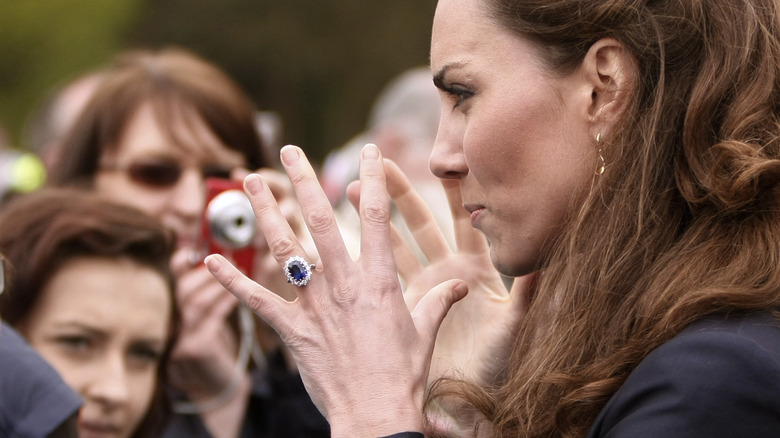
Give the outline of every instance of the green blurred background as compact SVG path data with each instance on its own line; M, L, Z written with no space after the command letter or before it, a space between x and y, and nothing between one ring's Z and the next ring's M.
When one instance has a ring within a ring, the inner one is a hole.
M431 23L436 0L209 0L0 0L0 124L5 126L13 145L24 148L22 132L25 121L33 109L57 86L81 73L107 64L115 53L123 49L175 45L190 49L220 66L233 76L252 97L260 110L277 111L284 125L284 142L299 144L318 162L330 149L340 146L363 129L372 100L390 78L410 67L427 64Z

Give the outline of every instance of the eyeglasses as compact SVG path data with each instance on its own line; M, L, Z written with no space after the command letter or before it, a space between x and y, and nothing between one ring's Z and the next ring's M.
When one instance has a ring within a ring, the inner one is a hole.
M156 188L167 188L176 184L184 171L184 166L176 161L154 160L138 160L125 165L118 164L108 165L102 165L100 169L111 171L124 171L133 182L149 187ZM231 168L227 166L215 165L205 165L200 169L204 179L210 177L226 179L230 179Z

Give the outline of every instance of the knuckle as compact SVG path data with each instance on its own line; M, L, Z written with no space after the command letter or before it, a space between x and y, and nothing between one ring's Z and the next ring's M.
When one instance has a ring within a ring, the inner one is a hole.
M296 249L296 245L293 240L286 236L280 236L275 239L269 243L269 247L271 248L272 252L277 259L283 259L292 255L293 255Z
M307 178L307 174L304 172L294 172L291 174L289 174L289 178L292 185L294 187L306 182Z
M348 284L339 284L333 287L333 294L335 301L341 305L346 305L354 302L358 295L354 287Z
M232 275L226 279L225 285L225 289L230 290L235 290L238 286L238 276L234 275Z
M375 278L373 282L376 286L378 288L382 290L391 290L395 288L398 283L398 279L397 275L391 274L376 273L373 277Z
M368 201L363 204L362 213L363 220L373 223L387 223L389 220L389 207L387 203L375 201Z
M335 220L329 209L322 207L317 207L308 212L306 221L311 232L316 233L321 233L326 231L335 225Z
M263 301L258 293L250 293L245 298L245 305L254 311L257 311L263 308Z

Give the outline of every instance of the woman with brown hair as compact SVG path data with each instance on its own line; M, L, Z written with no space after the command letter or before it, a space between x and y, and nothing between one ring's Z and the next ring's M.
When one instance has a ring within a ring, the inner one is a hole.
M11 200L0 212L0 251L7 256L10 268L7 289L0 298L0 310L6 322L18 330L36 351L54 367L71 387L80 394L84 402L79 415L79 436L160 437L168 422L170 405L165 389L167 363L178 321L174 300L174 280L168 263L174 247L174 237L155 220L132 208L112 203L96 195L76 190L46 189Z
M286 147L281 154L322 259L294 302L287 302L245 278L217 255L205 260L213 274L278 330L295 355L310 394L331 423L334 436L419 436L425 427L423 407L427 391L431 433L510 437L640 437L779 436L780 427L780 185L780 4L775 0L642 1L527 0L439 0L433 25L431 59L434 82L442 93L442 118L429 166L449 190L459 248L452 254L428 218L393 168L386 174L375 146L363 149L359 203L363 231L361 259L349 260L311 168L298 148ZM292 256L307 256L281 217L262 178L250 175L244 183L272 249L281 266ZM384 175L395 202L403 210L431 264L426 269L392 253ZM510 294L501 290L485 267L488 257L499 272L518 277ZM395 268L414 283L406 293L413 310L407 312Z
M112 65L103 70L100 85L63 142L59 171L53 175L52 184L88 187L108 198L141 209L175 231L179 243L171 264L177 279L177 301L183 314L181 336L173 350L170 373L172 387L186 396L174 406L179 414L171 436L194 435L233 438L243 433L273 436L328 436L330 431L303 389L293 363L270 330L259 323L256 330L262 349L256 346L251 313L237 308L238 301L211 277L201 262L211 241L204 237L204 214L208 196L206 179L239 180L252 169L281 182L273 188L282 197L292 191L279 173L268 168L271 163L257 130L255 106L226 72L189 51L172 47L158 50L140 50L121 53ZM280 293L292 293L284 276L280 276L262 238L253 240L246 270L258 282L269 285ZM290 195L286 197L289 218L298 212ZM271 378L271 392L260 385ZM251 357L257 367L247 366Z

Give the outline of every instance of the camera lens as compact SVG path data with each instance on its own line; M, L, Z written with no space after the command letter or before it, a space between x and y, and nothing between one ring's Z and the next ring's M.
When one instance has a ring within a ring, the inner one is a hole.
M246 247L252 244L256 232L255 217L250 202L244 193L238 190L228 190L214 197L208 205L206 215L212 236L221 246L237 249Z

